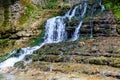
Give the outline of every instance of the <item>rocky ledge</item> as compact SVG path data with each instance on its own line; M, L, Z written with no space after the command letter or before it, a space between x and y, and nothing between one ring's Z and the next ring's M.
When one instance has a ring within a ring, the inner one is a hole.
M89 80L112 80L120 79L120 69L119 71L120 65L120 37L97 37L92 39L84 38L80 39L79 41L73 42L64 42L56 44L47 44L40 49L34 52L35 53L31 55L27 55L24 60L28 61L32 59L32 62L30 63L24 63L24 61L17 62L17 63L13 66L19 70L16 71L12 70L8 72L11 73L17 76L21 76L18 74L21 74L32 77L33 79L34 80L34 78L42 79L42 80L50 78L52 76L53 76L52 79L60 80L60 77L56 77L61 75L61 77L69 80L74 80L73 77L69 77L73 75L74 75L74 78L80 80L78 79ZM42 77L44 73L46 77ZM62 75L66 75L66 77L64 76Z

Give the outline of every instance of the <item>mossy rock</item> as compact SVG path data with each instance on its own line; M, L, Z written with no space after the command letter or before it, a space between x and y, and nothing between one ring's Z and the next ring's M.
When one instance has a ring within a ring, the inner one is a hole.
M40 61L41 61L54 62L61 62L62 59L58 56L56 55L57 56L53 55L47 55L42 57L41 56Z
M24 61L18 61L20 62L16 62L14 65L15 68L19 68L24 69L25 68L24 63Z
M120 67L120 58L113 58L111 62L110 63L111 66L116 67Z
M109 60L105 57L101 57L103 56L99 57L95 57L88 59L89 63L91 64L104 65L109 65Z
M38 61L39 61L40 56L38 55L40 54L33 54L32 56L32 60L33 62Z

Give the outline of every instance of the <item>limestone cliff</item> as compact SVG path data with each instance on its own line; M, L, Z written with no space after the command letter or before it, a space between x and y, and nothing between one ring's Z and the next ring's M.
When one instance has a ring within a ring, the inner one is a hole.
M40 34L43 29L43 27L39 25L45 24L44 23L47 19L48 18L57 14L59 13L62 8L62 7L64 4L64 2L59 0L55 1L57 0L0 0L0 32L0 53L4 53L8 52L17 47L20 47L27 46L27 43L29 40L30 39L40 35ZM60 3L59 4L59 5L56 4ZM4 51L3 49L4 47Z

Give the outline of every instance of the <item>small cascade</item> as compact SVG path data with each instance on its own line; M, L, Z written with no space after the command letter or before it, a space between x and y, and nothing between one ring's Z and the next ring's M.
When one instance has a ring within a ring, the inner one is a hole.
M74 41L78 39L80 34L80 29L81 29L84 18L88 13L88 4L89 6L88 2L84 2L80 3L76 5L63 16L59 16L52 18L48 19L45 26L45 34L43 43L39 44L38 46L23 48L20 49L20 51L14 50L14 51L10 53L10 55L8 59L1 63L0 64L0 69L4 68L5 67L12 67L16 62L24 60L22 61L24 61L25 56L30 54L34 54L32 53L37 50L47 43L56 43L64 41L68 41L69 40ZM104 9L104 7L101 3L101 0L97 0L93 5L91 10L90 11L90 15L88 15L93 17L95 12L97 11L96 7L101 7L100 10L101 13ZM91 25L91 36L92 38L93 30L93 23L94 22L90 21ZM66 30L68 29L65 28L72 28L72 32ZM12 55L16 54L15 55L17 54L19 56L10 56Z
M77 26L73 35L72 41L74 41L78 39L79 37L79 32L82 25L83 21L81 20L78 26L78 28ZM82 5L83 9L82 7L83 11L80 12L82 12L80 16L81 18L82 19L83 19L85 14L87 10L87 3L84 3L83 7Z
M9 67L13 66L16 62L23 60L24 60L25 56L28 55L32 54L33 52L34 51L40 48L45 44L43 42L40 46L36 46L31 48L29 47L25 48L21 48L20 51L16 50L14 50L14 51L10 53L9 57L11 58L9 58L3 62L1 63L0 64L0 69L5 67ZM17 56L10 57L11 56L13 55L19 55Z
M95 13L98 12L100 13L104 11L105 10L104 5L101 4L101 0L99 0L95 2L91 8L90 12L91 10L90 15L91 16L90 23L90 28L91 26L90 33L90 38L94 37L93 36L93 19L92 21L93 17L97 14ZM100 9L97 9L98 6L100 6ZM97 11L98 10L100 11Z

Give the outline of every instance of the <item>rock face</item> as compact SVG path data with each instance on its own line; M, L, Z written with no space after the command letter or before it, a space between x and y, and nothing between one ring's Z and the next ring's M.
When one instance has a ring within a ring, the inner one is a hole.
M93 16L92 18L93 24L92 22L93 26L93 36L97 37L100 36L116 36L117 34L116 30L117 24L114 16L112 12L110 11L105 11L101 14L96 16ZM84 36L88 34L90 34L91 29L90 31L91 23L90 22L91 18L90 20L89 18L85 20L82 27L80 31L83 36L84 34Z
M99 37L95 38L81 41L71 42L52 44L47 44L40 49L34 52L33 57L33 62L39 61L54 62L72 62L88 64L89 62L89 64L104 65L115 67L120 67L120 37Z
M12 1L7 1L10 3L9 6L5 7L5 5L1 6L0 9L1 11L0 12L1 22L2 20L0 27L1 25L2 29L0 29L0 39L7 38L15 38L15 39L19 37L19 38L21 37L25 37L29 35L29 36L34 35L34 31L35 33L37 29L35 27L39 25L36 25L33 27L32 28L30 24L29 26L27 31L26 32L26 28L23 28L27 26L28 25L24 26L25 25L21 24L20 23L21 20L19 19L24 19L22 20L23 22L25 18L24 17L25 17L27 17L23 15L26 14L28 15L30 14L29 12L31 11L27 12L26 12L28 9L27 5L26 7L27 3L26 5L22 4L22 1L17 0L19 1L14 1L13 0L14 4L12 4ZM31 32L29 31L28 30L31 30ZM23 18L22 16L23 16L24 16ZM27 21L26 23L28 23Z
M21 1L17 0L19 1L16 1L10 2L8 3L12 5L9 5L8 8L9 14L6 13L5 15L5 11L8 11L6 10L1 5L0 9L0 26L2 26L2 28L0 30L0 39L5 38L9 38L7 37L13 38L15 37L16 39L15 35L19 37L21 36L21 34L26 37L26 36L30 36L34 35L35 30L37 30L36 28L32 28L32 30L34 30L34 32L32 31L28 31L29 29L31 30L31 28L28 28L28 29L27 32L25 28L25 31L23 27L22 29L18 27L20 22L19 21L21 18L22 15L23 17L25 13L26 15L25 10L27 10L26 7L27 9L26 5L23 5ZM95 32L100 32L107 33L107 32L109 33L110 28L112 31L112 33L115 33L115 29L117 24L116 24L114 16L112 13L113 12L107 11L104 14L104 15L97 16L93 17L93 23L95 23L94 26L95 26L94 29ZM49 3L45 0L30 0L30 3L32 3L32 6L37 5L39 3L41 4L39 5L43 4L42 6L44 6L48 4ZM82 26L83 29L80 31L84 33L86 32L89 32L89 30L85 29L87 26L87 28L91 27L88 25L90 24L86 19L84 23L85 25ZM80 2L87 1L89 0L69 0L69 2L72 6L73 5ZM8 22L7 24L9 25L3 25L6 24L5 21L6 18L4 17L8 17ZM107 27L107 31L102 31L105 27L105 30ZM38 34L37 32L39 31L36 31L37 35ZM22 34L22 33L26 33L27 34ZM9 28L5 28L5 26L7 27ZM101 27L101 28L98 27L102 26ZM0 3L1 4L2 4L2 2ZM90 0L92 1L94 0ZM26 27L25 25L24 27ZM23 1L24 3L24 0ZM8 16L5 16L6 15ZM8 24L9 23L11 24Z
M87 0L66 0L60 1L62 0L56 0L58 1L57 5L54 5L55 7L51 7L50 3L50 1L46 0L5 0L0 0L0 36L0 43L1 45L3 41L4 43L3 39L12 40L12 44L14 39L14 44L23 44L25 43L31 38L39 35L43 29L44 28L40 29L40 25L44 23L47 19L48 18L52 15L58 13L61 7L65 7L66 9L66 5L70 7L76 4L85 1L89 1ZM110 11L105 11L104 13L93 17L92 19L93 21L93 34L95 37L98 36L110 36L117 35L117 32L120 34L120 29L118 29L116 27L119 23L120 22L116 21L114 16L112 12ZM80 33L82 36L86 36L90 35L90 21L88 21L92 18L86 18L84 21L83 25L81 28ZM71 32L71 28L67 28L68 31ZM95 0L89 0L90 2ZM55 10L54 11L53 8L55 8ZM1 48L0 50L2 50L1 46L0 48ZM58 4L59 2L59 6ZM75 22L74 20L73 22ZM117 29L117 31L115 30ZM74 26L74 23L73 24ZM9 43L8 44L9 46Z

